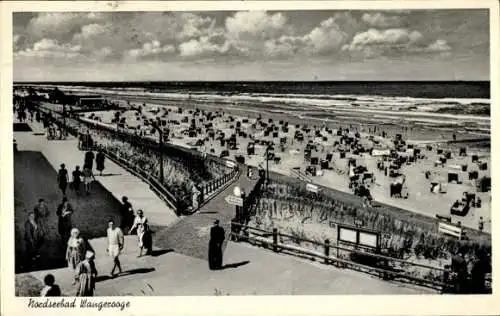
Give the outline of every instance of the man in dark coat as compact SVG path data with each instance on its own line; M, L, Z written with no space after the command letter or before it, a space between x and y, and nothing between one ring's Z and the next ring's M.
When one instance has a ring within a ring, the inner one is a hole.
M105 156L101 149L99 151L96 156L96 168L100 173L101 177L102 175L102 173L105 168L104 166Z
M67 197L64 197L61 204L58 206L56 214L58 217L58 231L61 238L62 243L65 244L67 243L70 236L70 231L72 227L71 218L73 211L71 204L69 204Z
M84 164L84 166L88 166L88 167L91 171L93 168L93 162L95 157L94 153L90 150L85 153Z
M212 226L210 233L209 252L209 268L212 270L221 269L223 260L222 247L225 237L225 232L223 228L219 226L219 220L215 220L213 228Z
M59 187L63 195L66 196L66 191L69 180L68 173L67 169L65 169L65 164L61 164L60 169L58 172L58 181Z
M125 232L126 232L132 227L134 219L134 213L132 205L126 196L122 196L122 204L120 208L120 213L121 217L120 228Z
M455 286L455 294L464 294L467 292L468 282L468 266L467 262L464 257L464 249L459 249L458 253L453 256L451 262L451 268L452 272L456 275Z

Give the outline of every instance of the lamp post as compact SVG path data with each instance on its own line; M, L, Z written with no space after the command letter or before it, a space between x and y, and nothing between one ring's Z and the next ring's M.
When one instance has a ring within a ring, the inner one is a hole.
M269 144L266 148L266 179L266 188L269 181L269 153L271 149L271 147Z
M155 123L153 123L152 126L158 131L159 135L159 152L160 158L159 156L160 164L160 181L163 185L164 180L164 176L163 157L163 132L161 128Z

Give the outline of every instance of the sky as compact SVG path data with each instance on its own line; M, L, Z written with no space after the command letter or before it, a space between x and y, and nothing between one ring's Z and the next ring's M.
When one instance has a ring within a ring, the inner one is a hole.
M13 13L13 35L14 81L179 81L298 80L486 80L490 80L489 51L489 11L484 9L466 10L309 11L127 12L63 12Z

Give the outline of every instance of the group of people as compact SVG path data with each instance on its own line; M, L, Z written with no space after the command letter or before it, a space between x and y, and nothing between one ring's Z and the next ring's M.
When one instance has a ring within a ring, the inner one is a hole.
M62 203L58 207L56 213L58 217L58 229L61 240L66 247L65 258L68 266L75 278L73 283L76 287L75 296L93 296L96 280L98 274L94 263L95 253L89 242L82 237L80 230L72 225L71 216L73 209L65 196ZM49 212L44 200L41 199L30 214L25 229L27 251L31 257L31 261L40 258L40 249L43 244L47 219ZM110 275L112 279L123 273L119 257L124 247L124 234L121 228L116 225L113 219L109 219L106 235L108 243L106 251L113 261L113 266ZM152 247L151 230L147 219L142 210L138 210L131 227L127 227L127 233L132 234L135 230L138 240L138 257L143 256L143 250L147 256L152 253ZM54 289L54 278L51 274L44 279L45 287L41 296L57 296L58 290Z
M96 180L92 170L93 168L94 156L96 163L96 168L100 173L101 177L103 175L105 156L102 151L99 151L96 156L91 150L85 153L84 164L83 170L80 169L80 166L76 166L74 171L72 173L73 180L70 184L68 172L66 168L65 164L61 164L58 173L57 181L58 181L59 188L64 196L66 196L66 192L69 184L78 196L81 194L82 177L86 195L90 195L91 183Z

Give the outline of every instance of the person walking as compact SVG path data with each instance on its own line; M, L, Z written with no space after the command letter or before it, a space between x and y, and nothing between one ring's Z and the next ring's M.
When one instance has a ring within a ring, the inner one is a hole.
M150 254L151 250L151 245L150 239L151 241L150 231L147 218L143 215L143 211L139 209L137 212L137 216L135 217L134 222L129 232L130 235L135 229L138 238L138 242L139 252L137 257L142 257L142 253L143 249L146 249L146 255Z
M110 275L113 279L115 276L115 270L117 267L120 275L122 272L121 264L119 258L120 253L124 246L124 236L122 230L118 227L115 226L113 219L110 219L108 222L107 236L108 242L108 246L107 251L110 256L113 260L114 264Z
M68 173L67 169L65 169L65 164L61 164L60 166L60 170L58 171L58 175L57 179L58 181L59 187L64 197L65 195L66 197L66 191L69 180Z
M209 261L209 266L210 270L214 270L222 268L223 256L222 251L222 247L225 237L225 232L223 228L219 226L219 220L215 220L214 225L211 229L210 233L209 250L209 255L208 253Z
M76 270L77 287L76 296L81 297L90 296L94 296L95 284L96 278L98 274L97 270L95 266L94 257L94 253L88 250L85 255L85 260L79 263Z
M99 151L96 156L96 169L100 172L100 176L104 175L103 174L103 170L105 169L104 163L105 159L105 156L101 149Z
M73 178L72 187L75 192L77 196L79 196L81 192L80 193L81 185L81 178L83 175L80 169L80 166L76 166L74 171L72 173Z
M58 217L58 231L62 241L65 243L69 240L70 232L72 226L71 221L71 216L73 212L73 209L71 205L68 201L67 197L64 197L61 204L58 206L56 214Z
M55 279L53 275L51 274L47 274L44 278L44 285L45 285L40 294L41 297L56 297L61 296L61 291L59 286L55 284Z
M84 169L86 165L91 171L93 168L93 162L95 157L94 153L90 150L85 153L84 162Z
M92 172L92 168L87 165L85 166L84 167L83 172L84 184L87 197L89 194L90 196L90 190L92 181L95 181L95 178Z
M42 228L35 216L35 212L29 212L27 221L26 221L24 229L27 261L31 268L36 268L40 257L40 250L44 242L44 232Z
M68 268L75 274L78 264L84 260L87 249L85 240L80 236L80 231L76 228L72 228L67 244L66 256L66 260L68 264Z

